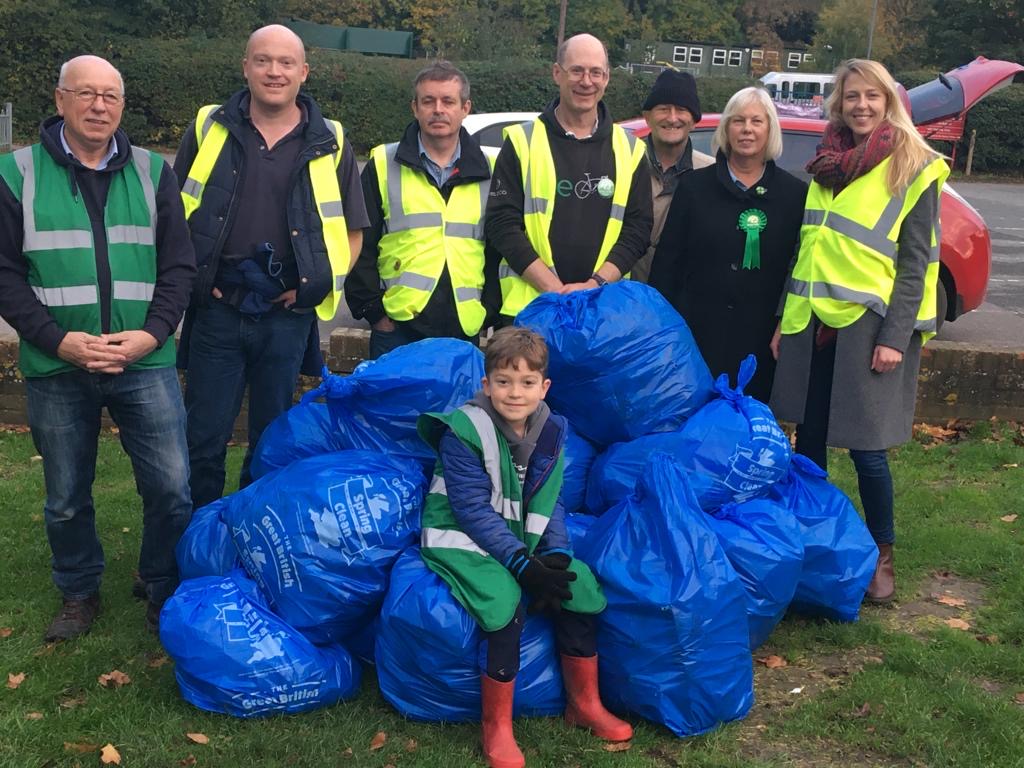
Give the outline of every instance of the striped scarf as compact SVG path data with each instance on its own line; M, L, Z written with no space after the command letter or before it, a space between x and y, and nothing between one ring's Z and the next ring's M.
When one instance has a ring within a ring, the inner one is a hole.
M852 131L844 125L829 122L821 143L818 147L816 156L807 164L806 169L821 186L833 189L835 195L859 177L867 173L889 156L893 150L894 128L885 120L859 145L855 145Z

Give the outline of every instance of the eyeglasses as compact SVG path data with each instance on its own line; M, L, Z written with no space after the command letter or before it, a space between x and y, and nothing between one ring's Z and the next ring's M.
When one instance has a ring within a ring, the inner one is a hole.
M589 75L591 81L596 82L604 81L608 76L608 71L602 68L594 67L588 69L581 66L573 66L566 68L559 65L568 75L571 81L579 81L583 79L584 75Z
M105 92L101 93L90 89L84 89L78 90L60 87L57 90L73 94L76 100L84 104L93 104L97 97L102 98L105 104L112 107L117 106L123 103L125 97L121 94L110 92Z

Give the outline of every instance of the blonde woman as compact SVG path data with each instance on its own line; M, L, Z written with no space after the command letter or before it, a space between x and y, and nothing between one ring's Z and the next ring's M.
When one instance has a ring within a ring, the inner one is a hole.
M653 260L649 282L683 315L714 377L724 372L735 378L741 360L753 352L758 358L758 368L745 392L763 401L768 400L775 363L769 347L777 322L778 308L797 243L803 213L806 184L775 165L774 161L782 152L782 136L774 105L766 90L753 87L740 90L728 100L712 142L717 153L716 164L684 174L678 183Z
M857 471L860 495L868 526L879 548L879 561L865 599L888 603L895 595L893 560L893 486L886 449L910 439L921 347L935 332L936 291L939 263L939 194L949 170L942 158L925 143L913 125L888 71L876 61L854 59L843 63L836 71L835 89L826 106L829 123L817 155L806 167L813 179L808 192L799 255L792 272L780 327L772 344L778 359L772 402L777 417L798 423L796 450L826 468L826 445L848 448Z

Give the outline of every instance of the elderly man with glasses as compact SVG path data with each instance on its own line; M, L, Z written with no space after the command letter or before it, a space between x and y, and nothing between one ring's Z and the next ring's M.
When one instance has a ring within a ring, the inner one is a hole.
M178 581L174 549L191 515L184 409L175 367L174 331L186 306L197 268L174 173L159 155L133 146L119 126L125 104L122 75L105 59L82 55L62 65L55 93L57 115L42 122L39 143L0 158L0 314L20 335L19 365L26 382L29 426L42 459L46 493L45 524L51 550L53 581L64 598L62 608L45 633L45 641L66 640L88 632L99 610L104 554L96 529L92 492L102 407L106 408L119 429L120 441L131 459L144 512L139 572L148 602L146 625L155 632L162 603L174 590Z
M584 33L568 39L559 47L552 74L560 92L536 120L506 129L506 140L498 156L489 195L485 235L501 259L498 270L502 294L501 316L508 322L539 293L572 291L593 288L621 279L647 250L653 220L649 166L643 144L614 124L602 98L610 76L607 52L600 40Z

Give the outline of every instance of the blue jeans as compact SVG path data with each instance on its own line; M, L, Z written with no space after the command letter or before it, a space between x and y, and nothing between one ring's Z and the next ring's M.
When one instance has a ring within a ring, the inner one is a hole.
M138 568L150 600L159 605L174 592L178 579L174 548L190 520L191 510L185 429L185 416L176 369L167 367L126 371L120 375L92 374L82 370L26 380L29 424L37 451L42 456L46 490L45 523L52 554L53 581L65 598L80 599L98 592L104 567L103 550L96 531L92 489L95 474L101 410L105 405L119 430L120 440L132 463L138 493L143 501L143 532Z
M193 504L197 509L221 497L224 489L226 448L247 386L249 391L248 420L248 446L241 471L240 488L252 482L249 468L253 452L264 429L279 415L291 407L298 376L315 314L275 309L257 318L245 315L224 303L214 302L196 310L191 333L186 380L185 404L188 416L188 446Z
M894 488L886 450L849 450L857 473L859 493L868 529L877 544L893 544L895 539L894 524ZM812 358L804 420L796 429L796 452L808 457L827 472L827 450L826 445L836 347L834 343L822 349L815 349Z

